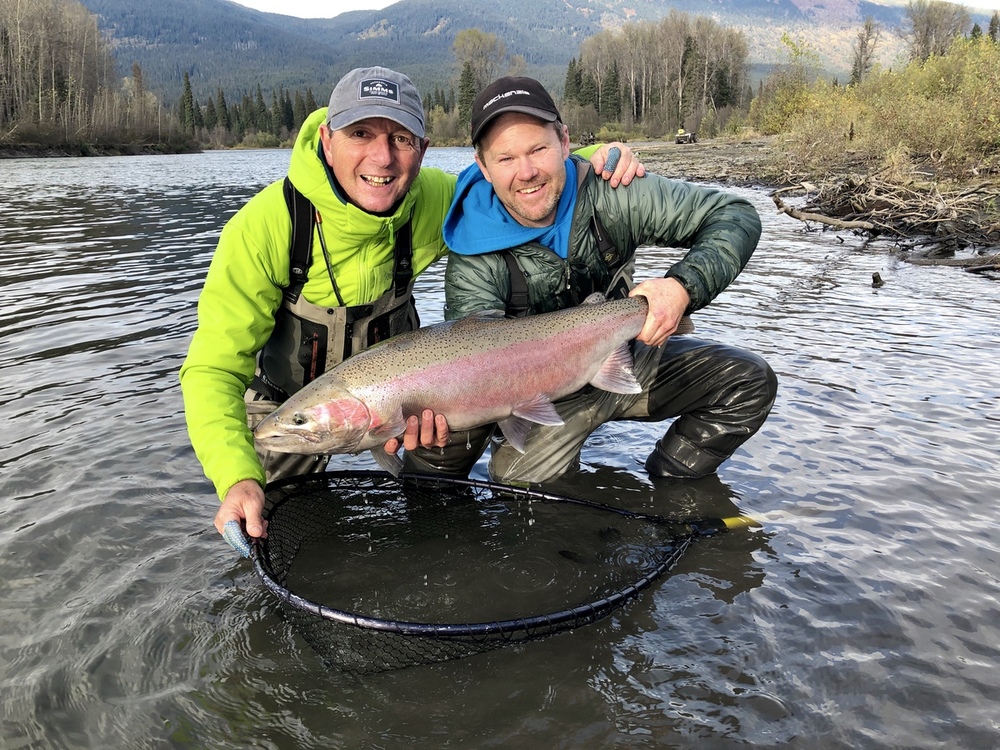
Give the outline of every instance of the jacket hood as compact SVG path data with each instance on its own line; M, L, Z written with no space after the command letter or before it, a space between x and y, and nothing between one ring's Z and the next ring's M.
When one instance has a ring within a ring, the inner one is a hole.
M327 165L322 152L319 128L326 122L327 108L323 107L311 113L303 124L293 146L288 176L294 186L327 218L337 213L340 230L350 234L355 230L364 233L370 232L373 224L390 225L397 229L410 215L414 196L412 187L391 216L373 215L348 202L334 179L332 169Z
M515 220L498 198L491 184L486 180L477 164L473 164L460 173L454 198L445 219L443 230L444 239L450 250L461 255L477 255L512 248L535 241L551 249L563 258L567 258L573 212L577 193L576 167L572 159L567 159L565 165L567 176L564 190L560 199L554 224L546 227L525 227Z

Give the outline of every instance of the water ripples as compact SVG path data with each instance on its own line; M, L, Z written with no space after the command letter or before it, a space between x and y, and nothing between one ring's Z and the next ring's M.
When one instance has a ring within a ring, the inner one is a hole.
M695 318L697 336L747 347L767 358L780 377L778 402L767 424L714 478L684 486L651 482L640 465L664 426L624 423L603 426L584 449L580 469L554 484L553 491L673 516L754 514L764 527L697 540L673 573L613 616L575 632L465 660L358 680L329 672L278 613L274 600L210 527L216 501L187 442L176 375L195 324L196 298L222 225L257 189L284 174L288 152L235 152L184 156L5 161L0 179L0 363L6 440L0 443L0 576L2 735L4 746L275 747L495 745L582 746L743 744L873 748L995 745L1000 588L996 509L1000 388L994 375L1000 332L997 284L950 268L915 267L878 252L859 252L852 236L813 232L775 212L763 191L743 191L765 218L765 240L735 285ZM487 571L437 570L451 597L476 598L479 583L512 598L587 568L572 534L556 544L571 554L553 563L540 556ZM423 322L441 320L443 263L416 281ZM643 250L637 277L660 276L680 251ZM469 149L431 151L444 165L465 166ZM369 459L345 457L338 466L370 466ZM871 288L876 270L887 284Z

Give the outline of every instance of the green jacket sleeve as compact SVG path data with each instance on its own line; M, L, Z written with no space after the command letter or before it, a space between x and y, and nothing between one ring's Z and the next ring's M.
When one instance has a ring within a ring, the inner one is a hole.
M287 283L287 249L290 238L290 220L278 185L267 188L248 202L224 227L198 302L198 325L179 375L189 436L199 460L221 499L236 482L252 478L264 486L266 476L254 450L252 435L247 425L244 394L255 372L255 356L272 332L274 315L282 297L281 283ZM283 258L285 269L279 268Z

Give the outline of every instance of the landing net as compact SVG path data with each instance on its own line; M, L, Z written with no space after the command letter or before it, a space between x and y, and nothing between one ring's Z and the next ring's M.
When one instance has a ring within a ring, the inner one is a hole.
M357 675L458 658L588 625L626 604L676 564L696 536L724 528L711 522L682 523L581 500L479 480L419 475L391 476L380 472L342 471L295 477L268 484L265 516L269 522L267 539L253 543L254 568L267 588L277 596L288 619L328 665Z

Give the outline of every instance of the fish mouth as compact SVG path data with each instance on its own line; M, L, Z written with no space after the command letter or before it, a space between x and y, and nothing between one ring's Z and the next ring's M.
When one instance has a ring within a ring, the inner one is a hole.
M266 426L262 423L254 432L254 441L263 448L276 452L307 453L321 452L312 449L322 441L321 437L309 432L290 432L278 428Z

